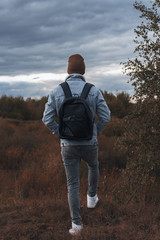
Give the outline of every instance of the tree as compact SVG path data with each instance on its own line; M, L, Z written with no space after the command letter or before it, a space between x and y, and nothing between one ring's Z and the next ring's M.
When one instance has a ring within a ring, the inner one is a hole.
M160 150L159 146L160 140L160 18L159 14L160 0L148 1L147 7L142 2L138 3L137 0L134 4L134 7L141 12L140 16L143 20L139 26L137 26L135 30L136 36L134 41L136 45L135 50L136 57L133 59L129 59L128 62L124 63L124 73L130 76L130 80L135 89L135 93L134 96L137 102L134 111L124 119L124 134L122 143L120 144L121 148L125 148L128 156L127 165L127 169L124 173L127 178L127 181L125 186L126 192L125 198L128 195L128 200L135 199L144 200L148 199L147 190L152 196L151 189L153 189L153 184L160 182ZM158 194L157 199L160 197Z
M130 98L129 94L123 92L117 93L116 97L113 93L108 93L105 91L101 93L103 94L105 101L106 99L107 105L108 105L110 110L111 110L112 116L119 118L123 118L124 117L132 110L133 106L134 105L130 102Z
M160 96L160 16L158 12L160 5L160 0L154 0L154 3L150 2L151 8L146 6L141 3L135 2L134 7L141 12L140 18L144 18L140 25L135 29L136 36L134 41L136 45L135 52L139 54L134 60L130 60L126 63L124 63L125 73L130 76L130 80L135 88L135 96L137 100L142 99L146 97L153 98L157 97L158 99Z

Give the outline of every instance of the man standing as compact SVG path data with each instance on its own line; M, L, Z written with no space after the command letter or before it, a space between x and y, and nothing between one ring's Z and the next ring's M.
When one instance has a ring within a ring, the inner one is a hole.
M106 126L110 119L110 111L100 91L94 86L92 86L87 96L86 100L92 115L94 123L93 124L93 129L92 138L85 140L77 140L61 138L61 150L62 158L65 169L67 181L68 196L68 200L72 222L72 227L69 231L70 235L75 235L80 232L83 228L82 220L80 210L79 190L80 174L80 163L82 158L88 165L88 181L87 204L87 208L94 208L98 202L97 189L99 172L98 151L98 146L97 137L103 130ZM68 62L68 67L67 71L69 75L64 82L67 82L70 90L73 97L80 97L83 89L86 83L84 76L85 70L85 65L84 60L82 56L78 54L73 54L75 55L70 56ZM65 94L63 89L60 85L54 89L49 96L48 101L45 106L45 109L42 120L44 123L55 135L60 136L60 131L59 124L55 121L55 117L59 115L59 111L63 102L65 99ZM94 120L96 114L98 118L97 123Z

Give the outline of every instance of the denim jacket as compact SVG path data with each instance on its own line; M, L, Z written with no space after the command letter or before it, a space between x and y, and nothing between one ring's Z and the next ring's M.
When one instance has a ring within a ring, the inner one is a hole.
M98 144L97 140L97 136L101 133L106 126L107 124L110 120L110 111L100 91L94 86L90 89L89 95L88 93L87 101L93 115L93 119L97 114L98 120L94 124L93 132L93 136L91 140L76 141L74 140L61 139L61 146L76 145L96 145ZM60 85L59 85L51 92L48 98L48 102L45 105L45 109L44 111L42 120L45 125L51 130L53 134L59 136L59 127L58 123L55 119L55 117L59 115L58 114L60 107L65 98L64 93ZM86 82L85 78L80 74L70 74L66 79L66 80L70 87L73 96L80 96L83 88Z

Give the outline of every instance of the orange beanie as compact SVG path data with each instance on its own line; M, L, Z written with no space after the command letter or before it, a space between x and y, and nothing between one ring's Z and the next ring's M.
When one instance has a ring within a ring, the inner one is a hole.
M85 65L83 57L79 54L73 54L75 55L71 55L68 60L68 68L67 70L68 74L77 73L82 74L82 76L85 72Z

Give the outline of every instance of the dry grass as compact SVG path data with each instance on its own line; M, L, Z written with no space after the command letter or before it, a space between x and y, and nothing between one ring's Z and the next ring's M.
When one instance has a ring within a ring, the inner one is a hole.
M67 232L71 225L67 200L66 180L63 165L61 160L59 142L39 121L35 122L11 121L0 119L0 221L0 240L51 240L72 239ZM99 140L100 144L100 171L99 188L98 192L100 201L96 209L87 209L86 204L87 178L87 168L82 161L80 200L81 198L81 209L84 226L83 233L76 239L85 240L152 240L160 240L160 206L158 202L150 201L148 203L142 202L137 203L133 202L126 204L113 196L117 185L119 186L123 183L120 177L120 172L116 170L108 171L108 163L105 164L105 160L115 161L118 153L110 150L113 145L113 140L116 136L109 136L111 131L109 129L109 134L105 133ZM110 126L114 128L114 122ZM105 153L107 148L109 153ZM118 125L116 119L116 126Z
M52 198L52 199L47 196L42 198L29 199L21 201L17 201L14 199L10 199L8 203L0 206L0 239L9 240L17 239L18 240L42 240L40 239L47 240L53 239L57 240L62 239L70 239L68 232L70 226L70 222L67 199L64 195L56 199ZM135 206L121 206L109 201L103 197L96 209L92 210L86 208L85 202L81 201L83 204L81 208L84 226L84 230L78 239L107 240L143 240L141 239L150 240L152 239L159 240L160 234L160 211L157 211L157 206L147 206L143 209Z

